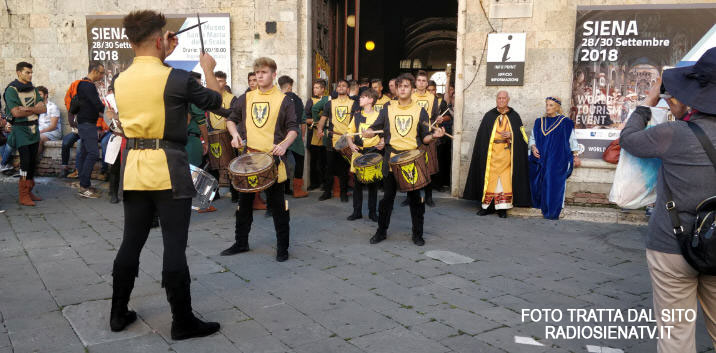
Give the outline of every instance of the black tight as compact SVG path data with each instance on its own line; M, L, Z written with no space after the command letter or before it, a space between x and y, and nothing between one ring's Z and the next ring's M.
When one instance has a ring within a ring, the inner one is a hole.
M33 180L35 171L37 164L39 142L27 145L21 146L17 148L20 158L20 172L22 177L24 177L28 180Z
M191 213L191 198L174 199L171 190L160 190L158 191L124 191L123 201L125 217L123 238L115 260L115 267L130 269L136 269L139 265L140 253L147 239L155 212L158 211L160 221L164 247L163 260L163 272L177 272L184 271L188 268L185 253L188 236L188 231Z

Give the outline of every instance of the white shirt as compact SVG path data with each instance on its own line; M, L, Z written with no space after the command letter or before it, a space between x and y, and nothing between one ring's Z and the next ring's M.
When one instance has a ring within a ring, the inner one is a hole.
M60 112L58 106L54 103L48 100L45 104L46 104L47 112L39 115L39 129L43 130L47 128L51 125L51 118L58 118L58 122L57 122L55 130L49 132L57 131L58 134L61 134L61 125L59 120L60 116Z

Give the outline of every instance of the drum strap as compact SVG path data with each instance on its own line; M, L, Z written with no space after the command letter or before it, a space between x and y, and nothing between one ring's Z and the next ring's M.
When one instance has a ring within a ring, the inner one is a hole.
M185 146L179 143L162 139L149 139L133 138L127 139L126 149L173 149L184 150Z

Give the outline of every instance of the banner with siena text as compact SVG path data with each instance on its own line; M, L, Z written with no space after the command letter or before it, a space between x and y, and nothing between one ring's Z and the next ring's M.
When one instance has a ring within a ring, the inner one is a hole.
M600 158L608 145L619 136L619 132L631 112L643 102L652 85L663 70L677 66L691 65L709 48L716 46L716 4L693 4L689 5L585 6L577 8L570 117L574 120L583 158Z

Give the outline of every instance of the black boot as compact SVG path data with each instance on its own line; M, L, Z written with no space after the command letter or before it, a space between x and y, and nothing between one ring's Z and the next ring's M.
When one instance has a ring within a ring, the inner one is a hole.
M503 209L499 210L497 210L497 214L499 218L507 218L507 211Z
M222 256L228 256L246 252L250 250L248 243L248 234L250 230L250 225L246 222L239 222L239 213L238 209L235 213L236 222L235 229L235 237L236 241L232 246L224 250L219 254Z
M373 211L369 211L369 219L374 222L378 222L378 216L375 211L376 210L371 210Z
M135 279L138 273L138 267L134 268L121 268L115 264L113 270L113 285L112 304L110 316L110 327L112 332L118 332L123 330L137 319L136 312L128 310L128 304L134 285Z
M412 229L412 240L415 245L419 246L423 246L425 242L423 238L423 227L424 221L425 203L420 199L419 195L416 195L413 200L410 201L410 206Z
M331 198L332 196L332 194L330 190L324 190L324 191L320 196L318 200L321 201L327 200Z
M192 311L190 289L190 277L188 269L182 271L174 272L162 271L163 278L162 281L166 291L168 301L171 307L172 315L173 319L171 329L171 338L174 340L181 340L198 337L204 337L210 335L219 331L220 327L219 323L213 322L205 322L197 318Z
M276 262L284 262L288 260L289 256L288 250L290 238L290 211L284 207L281 207L273 211L275 214L273 218L277 241Z
M360 219L362 218L362 214L361 214L360 210L355 210L355 208L353 212L349 217L348 215L347 220L351 221L355 220Z
M119 175L113 172L115 168L113 165L111 169L110 167L109 180L109 187L110 203L114 204L119 203L118 195L119 183Z
M379 208L378 221L379 227L375 234L370 240L370 244L376 244L386 239L387 237L387 230L389 226L390 219L392 211L392 205L388 205L388 204L384 199L379 202L378 210Z
M424 191L425 195L424 202L426 205L431 207L435 207L435 204L433 200L432 193L432 186L433 185L429 184L424 188Z

